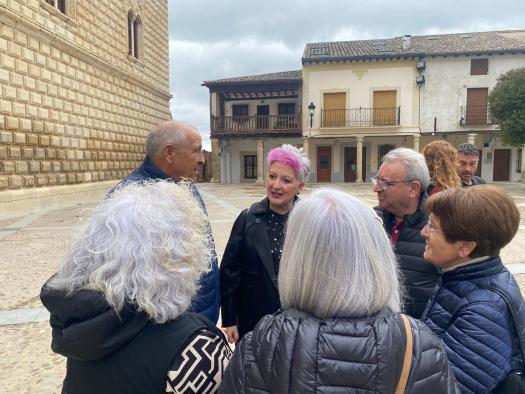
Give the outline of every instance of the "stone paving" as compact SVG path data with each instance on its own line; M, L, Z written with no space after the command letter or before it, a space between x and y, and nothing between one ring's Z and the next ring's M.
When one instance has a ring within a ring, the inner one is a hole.
M67 247L70 237L75 231L77 225L89 218L91 212L98 202L85 202L70 206L38 210L22 216L10 217L8 212L0 212L0 393L20 393L27 392L56 393L60 391L65 369L65 359L50 350L51 331L47 319L47 313L43 309L38 297L41 285L57 270L61 255ZM199 188L206 202L218 252L220 258L227 242L232 224L239 212L264 196L264 187L254 185L228 185L200 184ZM503 187L513 195L522 213L522 222L517 236L502 252L503 260L514 273L525 293L525 268L521 254L525 246L525 185L517 183L501 183ZM354 185L331 185L348 191L371 206L377 203L370 184ZM313 185L306 189L306 194L320 186Z

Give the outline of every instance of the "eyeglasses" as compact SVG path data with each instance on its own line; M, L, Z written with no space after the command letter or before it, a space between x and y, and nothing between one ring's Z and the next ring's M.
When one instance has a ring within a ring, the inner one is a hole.
M374 186L378 185L382 188L380 189L386 190L388 186L389 186L401 183L408 183L415 182L412 180L390 181L377 179L377 177L371 177L371 180Z

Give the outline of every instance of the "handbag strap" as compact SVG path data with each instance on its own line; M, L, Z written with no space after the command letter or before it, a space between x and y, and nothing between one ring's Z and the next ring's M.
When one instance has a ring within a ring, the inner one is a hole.
M411 364L413 352L413 338L412 331L408 317L404 314L401 314L400 316L403 322L406 335L406 344L402 370L397 387L396 388L395 394L400 394L404 393L408 380Z
M524 330L523 323L522 319L518 319L517 312L514 307L513 304L507 294L502 290L498 288L494 287L490 287L489 289L499 294L503 299L507 305L511 315L515 328L521 355L522 359L522 366L525 373L525 339L521 337L521 334Z

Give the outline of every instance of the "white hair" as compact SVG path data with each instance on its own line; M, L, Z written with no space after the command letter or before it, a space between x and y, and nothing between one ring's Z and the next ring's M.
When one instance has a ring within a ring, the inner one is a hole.
M300 309L320 318L369 316L387 307L398 313L400 309L400 289L397 264L391 245L380 220L374 211L356 198L335 189L323 188L314 192L308 197L298 201L291 212L288 221L278 280L278 285L282 307Z
M389 162L398 161L403 163L406 169L407 180L414 180L419 182L421 186L421 192L426 191L430 183L430 177L428 167L425 160L424 155L412 149L406 148L397 148L387 153L383 158L383 162Z
M126 303L134 303L140 311L144 311L155 323L162 323L174 319L186 311L197 290L197 282L202 273L208 270L210 253L205 215L189 189L189 185L165 181L152 181L144 183L132 183L118 189L113 195L98 206L89 222L64 258L59 272L49 284L53 288L62 289L70 293L80 289L89 289L102 292L109 303L118 313Z
M190 124L184 123L171 120L163 122L156 126L146 137L145 146L146 156L152 159L161 152L161 151L167 144L178 145L186 144L188 141L183 128L194 128Z

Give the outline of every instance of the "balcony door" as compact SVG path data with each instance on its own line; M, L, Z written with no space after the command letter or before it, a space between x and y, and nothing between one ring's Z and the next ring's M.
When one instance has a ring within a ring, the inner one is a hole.
M257 105L257 129L260 129L265 130L269 129L269 105Z
M510 179L509 172L510 174L510 167L511 149L495 149L494 154L493 181L509 181Z
M377 126L396 125L396 100L397 92L394 90L389 90L385 91L373 91L373 125Z
M324 93L323 98L323 104L324 108L323 113L323 127L344 127L346 123L346 92L340 92L338 93Z
M487 115L488 93L488 88L467 88L467 102L465 123L473 125L483 125L487 123Z
M331 182L331 147L321 146L317 146L317 182Z

